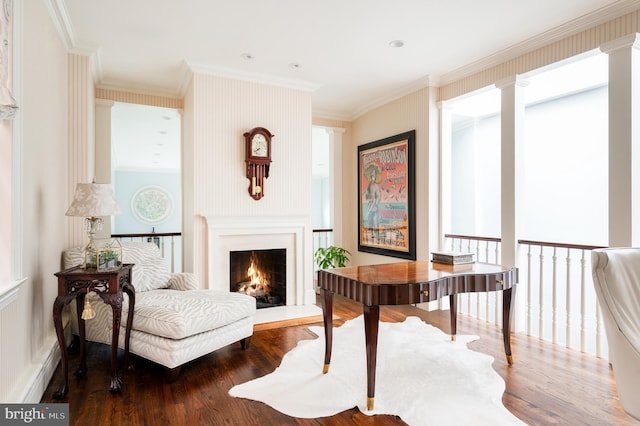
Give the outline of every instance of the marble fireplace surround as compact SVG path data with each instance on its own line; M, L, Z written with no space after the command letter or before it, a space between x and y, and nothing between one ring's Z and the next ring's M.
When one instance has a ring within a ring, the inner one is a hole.
M286 249L286 306L258 309L256 316L256 323L270 322L321 314L321 309L315 305L316 298L313 282L312 246L311 239L312 232L309 217L301 215L255 216L222 216L209 215L205 216L207 224L208 267L209 288L213 290L229 291L230 271L230 251Z

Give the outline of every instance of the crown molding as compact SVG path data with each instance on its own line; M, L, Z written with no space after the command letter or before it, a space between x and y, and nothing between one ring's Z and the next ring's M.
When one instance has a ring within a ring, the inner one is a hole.
M441 78L441 85L449 84L484 70L503 63L535 50L612 20L636 10L640 7L640 0L623 0L601 8L591 13L584 15L543 33L488 56L445 74Z
M439 83L440 83L438 77L427 75L407 85L401 87L394 91L388 93L384 96L380 97L369 103L361 107L356 109L351 117L351 120L355 120L368 112L386 104L428 87L438 87Z
M311 92L317 90L320 86L317 84L301 80L287 79L265 74L255 73L240 71L228 68L208 65L194 62L186 61L187 65L192 72L233 79L246 81L263 84L278 86L286 88Z
M339 112L317 109L312 109L312 117L314 118L331 120L344 121L348 122L353 120L353 115L351 114L337 113Z
M45 5L47 8L52 19L54 25L65 47L69 51L76 47L75 38L70 19L67 12L64 0L45 0Z

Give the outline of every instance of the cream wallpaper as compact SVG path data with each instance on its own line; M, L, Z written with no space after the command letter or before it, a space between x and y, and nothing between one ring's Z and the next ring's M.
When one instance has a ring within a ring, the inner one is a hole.
M416 133L416 157L415 161L416 173L416 255L419 260L426 259L430 250L429 246L437 243L438 216L429 214L433 210L434 196L436 202L439 184L437 179L439 172L438 168L439 158L437 132L437 122L433 123L438 117L436 105L437 88L425 88L364 114L352 123L352 135L349 148L345 152L343 160L345 165L344 186L344 214L343 219L345 234L343 238L349 251L353 253L352 264L383 263L401 261L401 259L358 252L358 239L357 146L415 129Z
M186 245L192 245L194 271L201 278L206 278L206 226L203 215L246 216L311 215L311 93L307 91L195 73L185 100L184 111L184 152L185 230ZM272 141L272 162L268 179L266 179L264 197L258 202L248 195L249 181L246 177L243 134L255 127L265 127L275 135ZM189 259L185 259L185 264L190 264Z

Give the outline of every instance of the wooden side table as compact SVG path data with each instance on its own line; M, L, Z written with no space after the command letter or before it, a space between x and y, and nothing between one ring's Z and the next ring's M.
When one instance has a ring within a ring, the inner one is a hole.
M133 264L124 264L118 269L102 272L86 270L78 266L54 274L58 277L58 294L53 306L53 316L57 337L61 352L64 378L62 383L53 395L57 399L64 398L68 391L68 354L62 324L62 309L73 300L76 300L80 345L80 366L74 375L79 376L86 375L87 369L86 363L85 322L81 317L86 294L91 291L97 293L104 303L111 305L113 312L110 392L120 392L122 388L122 382L117 373L117 356L123 299L123 290L129 297L129 305L125 336L125 353L124 362L127 369L133 370L129 360L129 342L135 302L135 290L131 282L131 277Z

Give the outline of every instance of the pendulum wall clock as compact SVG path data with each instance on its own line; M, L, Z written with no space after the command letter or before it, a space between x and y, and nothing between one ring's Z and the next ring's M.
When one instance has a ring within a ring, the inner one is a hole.
M248 190L250 196L256 200L260 200L264 195L264 184L265 180L269 175L269 169L271 162L271 141L274 135L266 129L262 127L257 127L248 132L244 133L245 141L245 153L246 175L250 182Z

